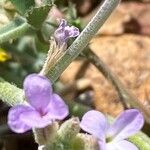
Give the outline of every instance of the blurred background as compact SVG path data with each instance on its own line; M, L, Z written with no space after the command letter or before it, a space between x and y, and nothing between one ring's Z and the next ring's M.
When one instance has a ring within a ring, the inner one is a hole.
M121 3L92 40L89 45L89 46L110 68L123 83L137 98L146 108L150 109L150 0L122 0ZM70 24L72 24L79 27L81 31L94 15L97 11L102 1L98 0L56 0L55 3L57 7L53 7L48 17L47 22L42 26L41 33L36 34L32 30L20 38L4 43L0 47L0 76L11 83L16 85L22 89L22 83L24 78L27 74L40 71L46 56L49 46L47 43L48 40L55 30L58 24L56 18L66 18ZM118 115L124 108L115 89L113 87L102 75L99 71L85 59L83 57L79 57L67 68L55 85L55 90L62 95L65 100L70 101L75 101L89 107L89 106L107 114L114 116ZM7 126L7 113L10 107L0 101L0 150L36 150L37 146L34 141L31 132L23 134L16 134L11 132ZM13 19L16 14L16 8L7 0L0 0L0 28ZM145 127L145 132L150 135L149 127ZM44 40L39 36L42 32ZM37 4L41 2L37 0Z

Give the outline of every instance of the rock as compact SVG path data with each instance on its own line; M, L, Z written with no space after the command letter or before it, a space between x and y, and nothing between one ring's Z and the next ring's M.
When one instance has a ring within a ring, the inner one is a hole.
M110 68L118 77L124 84L127 88L129 90L137 97L139 101L145 105L145 107L150 107L150 95L146 93L150 93L150 78L150 37L131 34L126 34L121 36L98 36L94 38L91 42L91 48ZM93 65L87 63L82 60L77 60L72 63L61 76L61 80L65 85L71 84L75 84L81 78L89 79L91 83L90 87L93 91L93 99L96 109L108 114L115 116L119 113L124 109L122 104L120 101L117 93L113 87L101 74ZM73 93L78 91L77 88Z

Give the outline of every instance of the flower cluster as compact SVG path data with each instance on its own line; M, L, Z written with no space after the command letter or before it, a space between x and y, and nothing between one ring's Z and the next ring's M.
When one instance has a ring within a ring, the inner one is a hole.
M72 37L77 37L79 34L80 33L78 28L74 26L69 27L67 24L67 21L63 19L62 19L58 28L54 33L54 37L56 42L59 47L60 47L67 44L68 39Z
M86 113L83 117L80 124L81 128L85 131L91 134L97 138L98 140L100 150L138 150L138 148L134 145L128 141L126 139L132 135L133 135L141 129L144 123L144 119L142 114L136 109L130 109L121 113L118 117L114 122L113 124L109 124L107 121L106 117L101 113L97 111L93 110Z
M8 124L11 129L15 132L18 133L22 133L27 131L31 129L32 128L43 128L53 123L53 121L58 120L63 120L68 114L68 108L67 106L61 98L61 97L52 91L52 86L49 80L44 76L42 76L38 74L32 74L28 76L27 76L24 81L24 88L25 96L27 100L28 104L24 105L18 105L13 107L9 110L8 119Z
M64 52L67 48L67 43L69 39L69 38L76 37L80 34L78 33L80 33L78 28L74 26L71 26L71 27L67 25L67 21L63 19L60 20L60 24L59 26L55 31L53 37L51 37L50 43L50 47L48 52L46 60L43 66L43 68L41 72L43 73L41 74L47 74L48 71L52 66L64 53Z
M13 107L9 110L8 117L8 125L14 132L18 133L22 133L27 131L33 128L44 128L49 125L50 125L56 120L62 120L69 114L68 107L59 95L53 92L51 83L45 76L37 74L31 74L25 78L23 86L24 88L25 97L27 101L27 103L23 105L18 105ZM144 123L144 119L141 113L136 109L130 109L121 113L119 117L111 124L109 123L104 115L98 111L92 110L86 113L83 117L80 124L81 129L95 136L98 140L100 150L138 150L137 147L128 141L127 140L128 137L134 134L141 129ZM71 37L75 37L79 35L79 29L73 26L69 27L64 19L62 19L60 25L56 31L55 30L54 36L55 42L58 48L58 50L65 47L69 38ZM57 57L56 56L59 51L56 51L53 55L54 62ZM47 60L46 64L51 63L52 58ZM43 147L39 147L40 150Z
M8 119L8 125L14 132L18 133L22 133L27 131L33 128L43 128L51 124L56 120L63 120L68 114L68 107L61 98L61 97L52 91L52 87L50 81L44 76L37 74L31 74L25 78L23 86L24 86L25 97L26 97L28 103L24 105L18 105L13 107L9 110ZM88 111L83 117L80 124L81 129L95 136L98 140L100 150L138 150L136 146L125 139L134 134L141 129L144 123L144 118L140 111L136 109L130 109L121 113L116 120L112 124L108 123L106 117L101 113L95 110Z

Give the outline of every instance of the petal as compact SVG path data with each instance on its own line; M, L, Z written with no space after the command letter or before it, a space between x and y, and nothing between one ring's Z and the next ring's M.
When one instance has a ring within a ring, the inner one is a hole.
M43 76L36 74L32 74L28 76L25 79L24 83L24 87L25 95L27 99L31 106L32 106L39 111L42 111L43 112L45 108L46 108L50 101L52 92L52 87L50 81L44 76Z
M35 110L33 110L31 111L25 112L21 114L21 120L26 124L29 126L31 126L33 128L43 128L51 124L52 124L52 122L51 115L50 117L47 113L45 116L41 116L39 112Z
M106 146L106 150L138 150L138 148L133 144L125 140L121 140L123 141L116 142L112 142L107 144Z
M73 26L69 27L70 26L66 26L65 29L64 34L65 32L64 36L65 34L64 39L66 40L72 37L75 37L79 35L79 33L80 33L78 28Z
M71 32L71 37L75 37L79 35L80 33L79 29L77 27L71 26L70 29L72 33Z
M106 144L105 139L103 140L99 140L98 142L99 146L99 150L106 150Z
M107 121L104 115L101 113L97 111L93 110L89 111L83 116L83 117L81 121L80 126L83 130L97 137L97 138L102 140L103 141L105 137L105 133L107 129L108 126Z
M21 114L28 111L32 111L33 109L31 107L23 105L18 105L13 107L9 110L8 115L8 124L11 130L12 130L17 133L23 133L31 129L31 126L29 126L21 120Z
M55 94L53 94L52 97L51 101L47 109L48 109L48 115L50 115L52 119L56 120L54 119L63 120L69 113L68 106L67 106L59 95Z
M78 36L79 34L79 29L77 27L71 26L71 27L67 25L67 24L66 20L62 19L58 28L54 33L54 37L57 43L57 45L61 46L62 45L65 43L66 44L69 38Z
M61 19L59 27L63 27L63 28L67 25L67 21L65 19Z
M139 110L135 109L130 109L128 110L127 110L121 113L121 114L116 120L114 123L109 129L107 133L108 137L114 137L113 141L114 140L118 140L116 141L120 140L125 139L139 131L143 126L144 122L144 120L143 116Z

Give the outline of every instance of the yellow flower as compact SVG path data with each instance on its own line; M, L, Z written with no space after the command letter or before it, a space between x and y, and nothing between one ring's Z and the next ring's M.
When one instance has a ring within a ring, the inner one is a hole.
M10 56L6 51L1 48L0 49L0 62L4 62L11 58Z

